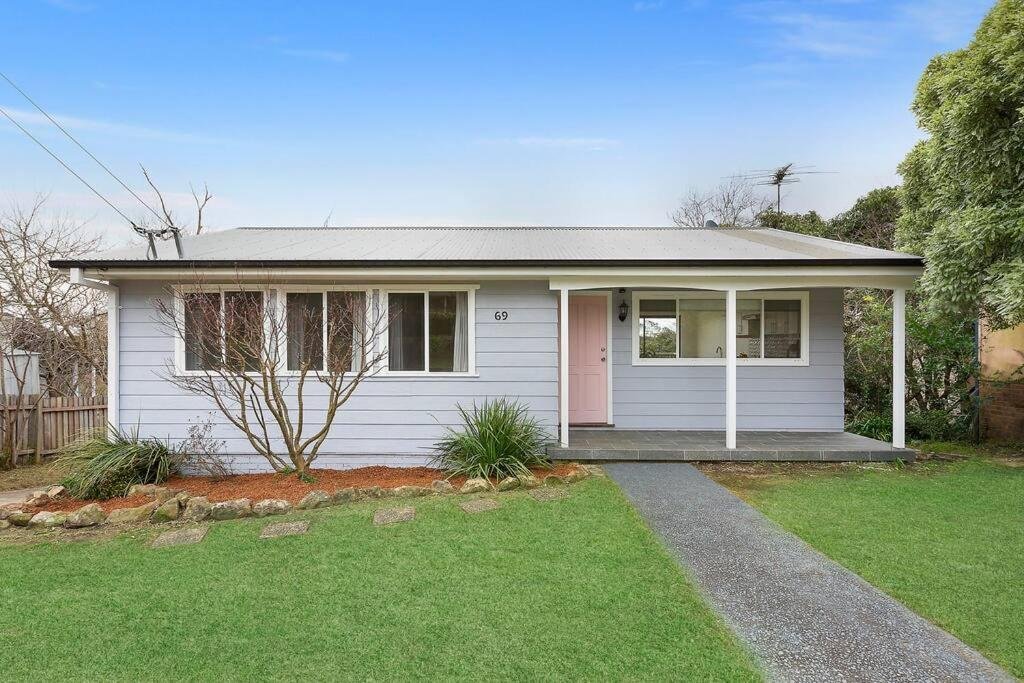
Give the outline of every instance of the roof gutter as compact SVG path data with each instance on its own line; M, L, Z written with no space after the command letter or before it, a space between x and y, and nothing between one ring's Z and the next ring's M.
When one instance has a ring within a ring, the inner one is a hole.
M108 429L114 430L119 428L119 312L119 288L115 285L105 282L85 277L81 267L71 267L69 273L71 284L82 286L105 292L107 296L107 373L106 381L107 395L107 415Z

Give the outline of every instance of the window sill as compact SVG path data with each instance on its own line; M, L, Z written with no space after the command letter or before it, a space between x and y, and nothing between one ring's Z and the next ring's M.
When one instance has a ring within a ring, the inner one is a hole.
M437 372L415 371L383 371L371 377L374 379L409 379L418 378L422 379L443 378L447 379L462 378L468 379L479 378L479 373L461 372Z
M724 358L709 358L705 359L632 359L631 366L669 367L678 366L702 366L725 367L726 363ZM736 363L738 367L794 367L809 366L809 360L804 358L754 359L747 359L737 358Z

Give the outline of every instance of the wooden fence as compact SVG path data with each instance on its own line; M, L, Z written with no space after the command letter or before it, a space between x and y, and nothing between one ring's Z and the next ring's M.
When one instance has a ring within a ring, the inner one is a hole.
M15 458L20 459L24 456L32 456L36 462L41 462L43 457L57 452L63 447L80 437L106 427L107 421L107 407L101 398L69 397L23 397L20 406L14 401L2 406L0 416L0 448L6 449L11 442L8 438L7 429L14 428L14 442L18 447Z

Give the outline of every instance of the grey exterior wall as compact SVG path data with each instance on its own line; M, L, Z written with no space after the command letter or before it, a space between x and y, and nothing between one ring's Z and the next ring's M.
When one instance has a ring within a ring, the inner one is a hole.
M367 379L340 412L315 466L332 468L355 467L371 464L418 465L426 462L429 448L444 431L443 426L458 424L457 403L466 406L489 397L514 396L529 404L535 416L555 434L557 430L557 299L545 282L483 283L476 295L476 360L478 377L454 378L395 378L379 376ZM252 451L250 444L204 398L187 394L164 378L173 359L174 341L160 321L152 300L167 297L165 282L122 282L121 287L120 356L120 425L126 429L138 426L143 435L179 440L186 437L189 425L209 417L216 423L215 436L225 441L225 453L231 455L237 472L268 470L268 464ZM323 398L307 411L307 420L323 414ZM495 310L508 310L508 322L495 322ZM312 392L323 395L318 386Z
M843 431L844 420L843 330L842 321L843 294L841 289L811 289L810 294L810 362L809 366L737 367L737 428L743 430ZM631 364L632 352L631 321L620 322L616 314L612 320L613 356L613 419L616 427L632 429L702 429L725 430L725 368L716 366L635 366ZM615 292L613 308L623 299L631 303L631 290L623 295Z
M448 426L458 424L457 405L499 396L517 397L529 405L534 415L556 435L558 399L558 348L557 293L550 291L546 282L483 282L476 294L476 378L378 377L367 379L339 414L316 465L335 468L369 465L418 465L427 462L429 448ZM189 425L210 418L237 471L262 471L269 467L206 399L183 392L165 378L175 345L154 308L153 299L167 297L165 282L121 282L120 359L120 426L127 429L138 427L141 434L178 441L186 437ZM810 291L810 365L806 367L738 367L738 425L740 429L841 431L843 427L843 362L842 291L836 288ZM620 323L615 315L612 320L613 356L613 417L616 427L636 429L724 429L724 368L703 366L632 366L630 321ZM315 401L307 417L315 420L324 403ZM510 312L506 323L493 320L497 309ZM612 301L616 308L622 296L616 292Z

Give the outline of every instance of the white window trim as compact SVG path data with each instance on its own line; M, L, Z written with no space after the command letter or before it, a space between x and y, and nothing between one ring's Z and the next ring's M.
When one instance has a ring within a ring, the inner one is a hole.
M677 300L682 299L720 299L724 301L726 297L726 292L709 290L693 291L651 291L633 290L632 295L631 334L632 366L726 366L726 358L641 358L638 340L639 328L639 299ZM737 366L809 366L810 328L809 291L775 290L737 291L737 300L751 299L774 300L799 300L801 304L801 356L797 358L736 358Z
M263 309L269 305L268 288L264 286L259 286L232 284L218 284L216 285L177 285L172 288L173 302L173 310L175 318L175 330L184 333L184 315L185 311L184 296L188 294L212 294L216 293L220 295L220 324L221 354L224 355L224 292L246 291L261 292ZM185 343L182 334L176 333L174 343L174 371L176 376L206 376L209 371L201 370L187 370L185 359ZM267 322L265 318L264 325L264 336L269 335L271 331L267 329ZM258 375L258 372L246 372L245 375Z
M322 293L322 315L323 323L321 333L325 365L327 361L327 321L326 294L330 292L361 292L364 296L364 303L366 308L364 321L369 322L372 314L373 288L365 285L349 285L335 286L319 284L321 285L294 285L276 286L271 288L276 294L276 313L281 321L285 333L278 341L278 350L280 362L278 374L282 376L297 377L302 374L300 370L288 370L287 365L287 293ZM365 325L362 334L367 334L368 330ZM324 372L314 369L309 372ZM350 371L354 371L354 367L350 367ZM371 350L370 355L375 355Z
M441 378L450 377L455 378L478 377L476 366L476 314L475 295L479 285L432 283L428 286L419 286L399 284L381 286L379 290L383 316L382 320L390 320L389 294L422 293L426 298L429 292L467 292L468 319L467 323L468 369L463 372L429 372L429 299L425 300L424 313L424 371L393 371L389 369L388 334L386 329L379 338L381 345L381 368L378 377Z

